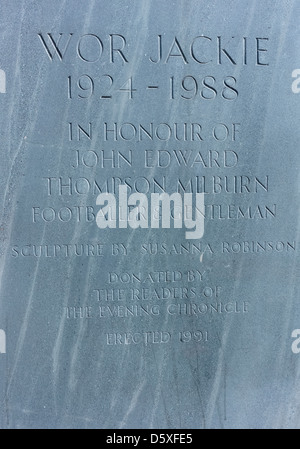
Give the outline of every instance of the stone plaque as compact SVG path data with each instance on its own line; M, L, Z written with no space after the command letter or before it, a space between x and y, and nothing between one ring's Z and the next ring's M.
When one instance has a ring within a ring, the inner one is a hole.
M299 393L300 329L299 284L299 143L300 61L298 55L300 10L298 1L162 1L154 0L114 1L1 1L0 56L1 147L0 340L0 428L163 428L167 429L258 428L298 428L300 424Z

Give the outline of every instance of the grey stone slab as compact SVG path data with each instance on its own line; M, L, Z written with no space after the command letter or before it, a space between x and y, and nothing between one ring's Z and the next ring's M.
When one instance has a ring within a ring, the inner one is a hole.
M300 428L299 398L300 320L299 295L299 128L300 70L298 54L300 9L297 1L147 1L0 1L0 89L1 119L0 210L1 214L0 269L0 428ZM123 206L118 186L128 185L131 215L121 223L118 212L116 227L101 228L101 193L111 193L109 206ZM156 225L150 207L154 193L177 194L177 227ZM196 229L189 229L185 210L190 193L195 201L204 198L205 218L198 217L199 234L204 222L204 235L196 238ZM134 218L134 211L141 204L136 200L147 200L149 208Z

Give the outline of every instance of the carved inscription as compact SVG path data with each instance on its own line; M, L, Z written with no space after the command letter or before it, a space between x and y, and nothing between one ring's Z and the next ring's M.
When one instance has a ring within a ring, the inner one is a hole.
M260 127L253 131L239 117L239 108L253 101L244 88L251 67L251 76L259 75L261 90L274 62L272 41L266 33L255 36L214 35L198 33L184 37L164 33L148 36L141 49L132 35L113 32L103 35L97 29L83 33L47 31L36 33L36 48L47 67L61 67L61 76L52 81L67 103L66 112L61 117L61 138L55 149L63 156L54 163L46 151L41 173L35 174L36 192L33 204L25 203L26 219L33 231L43 229L48 236L59 229L65 237L34 242L24 237L11 245L11 256L14 261L46 259L49 264L67 259L78 260L91 272L88 291L80 292L61 306L61 313L69 326L83 319L89 325L98 326L103 344L112 348L127 345L133 348L142 345L198 344L204 345L217 338L216 325L227 317L234 316L236 320L247 320L254 309L250 298L240 297L226 286L227 268L243 257L274 257L278 255L291 256L298 251L299 244L292 232L288 236L276 235L276 223L284 216L284 206L277 196L278 183L271 166L258 166L258 150L248 144L249 133L261 134ZM294 94L299 92L299 69L292 71L291 89ZM152 116L143 107L137 115L137 105L154 105L158 113ZM182 224L186 226L190 240L184 240ZM259 225L262 233L259 237L250 232ZM0 90L5 93L5 78L2 73ZM168 113L159 113L160 105L167 105ZM137 60L144 70L142 77L137 69ZM179 261L183 261L187 269L182 271ZM157 208L152 207L152 200L156 200Z

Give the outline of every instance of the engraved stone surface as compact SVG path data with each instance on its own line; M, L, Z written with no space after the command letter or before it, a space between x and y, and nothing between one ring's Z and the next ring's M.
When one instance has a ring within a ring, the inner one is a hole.
M280 0L249 1L239 0L203 1L114 0L1 2L0 53L1 154L0 187L0 428L300 428L299 185L299 117L300 87L299 34L300 2Z

